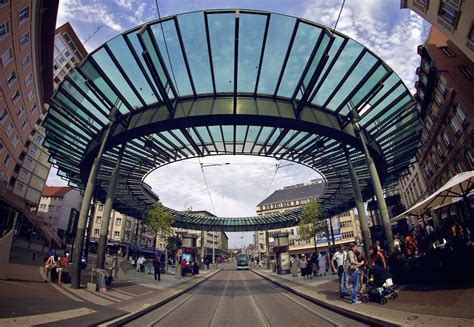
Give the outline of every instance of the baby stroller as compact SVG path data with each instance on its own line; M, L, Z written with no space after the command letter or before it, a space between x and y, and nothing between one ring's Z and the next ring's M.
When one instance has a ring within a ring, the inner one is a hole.
M392 287L393 283L391 274L384 268L379 265L374 265L369 271L368 276L362 276L366 281L365 288L365 292L361 296L361 301L365 303L370 302L376 302L383 305L387 303L387 298L394 299L398 298L398 294L396 292Z

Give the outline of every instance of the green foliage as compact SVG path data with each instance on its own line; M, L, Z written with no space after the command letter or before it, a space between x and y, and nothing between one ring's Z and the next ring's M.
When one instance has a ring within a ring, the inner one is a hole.
M171 235L167 237L166 241L167 245L166 246L166 250L174 257L175 254L177 250L181 249L182 245L182 240L180 236L176 235Z
M152 229L156 237L159 233L163 237L170 236L171 232L173 221L172 213L167 210L160 202L157 202L152 209L149 210L146 214L144 223Z
M318 201L312 200L305 204L303 208L298 226L299 226L299 233L302 240L308 240L314 239L315 235L325 231L326 230L325 217L323 206Z

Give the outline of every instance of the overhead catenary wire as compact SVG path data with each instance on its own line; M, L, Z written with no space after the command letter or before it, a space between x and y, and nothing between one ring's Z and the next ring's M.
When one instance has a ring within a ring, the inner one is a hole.
M278 161L278 164L275 165L276 167L270 183L267 188L266 192L264 196L265 199L267 195L273 182L279 168L280 168L281 162L282 161Z
M216 212L212 198L211 194L206 178L204 171L204 166L200 161L199 156L198 159L200 164L200 168L203 176L204 181L208 194L213 211L213 212L211 213L216 214Z

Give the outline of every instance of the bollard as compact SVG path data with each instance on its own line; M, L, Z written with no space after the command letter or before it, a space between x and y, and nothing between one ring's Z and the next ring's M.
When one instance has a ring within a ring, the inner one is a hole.
M298 277L297 264L297 263L298 262L294 261L291 266L292 277Z

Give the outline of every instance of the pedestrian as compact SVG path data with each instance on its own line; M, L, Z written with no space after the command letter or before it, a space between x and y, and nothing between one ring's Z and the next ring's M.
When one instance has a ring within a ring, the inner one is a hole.
M305 254L302 254L300 260L299 259L299 264L301 272L301 276L306 280L307 268L308 263L306 259Z
M181 273L182 277L185 277L186 275L187 261L183 258L181 262Z
M345 297L348 293L348 270L349 264L347 252L340 244L338 250L333 256L331 262L331 266L334 272L338 274L339 282L339 289L341 298Z
M318 257L318 258L319 276L326 276L327 266L326 267L327 259L326 254L325 252L321 252Z
M197 277L199 273L199 265L197 261L196 260L193 262L192 269L192 273L193 277Z
M154 276L155 280L161 281L161 258L159 254L156 254L153 261L154 272Z
M146 260L145 259L143 255L142 255L138 258L137 263L137 271L142 272L144 272L145 266L145 264L144 266Z
M361 267L364 263L365 262L360 262L357 260L356 251L356 246L355 242L350 244L350 249L348 253L349 264L349 272L351 276L352 280L352 304L357 304L361 302L358 300L359 278L359 267Z
M205 261L206 270L210 270L209 269L210 262L208 258L206 258Z
M56 267L58 281L58 285L61 286L63 269L64 268L68 265L68 253L64 253L60 260L58 260Z
M44 282L48 282L48 275L50 272L51 271L56 268L57 264L56 265L55 255L50 252L49 252L46 260L44 266L45 279ZM53 280L52 275L50 279L52 282ZM49 255L50 254L52 255Z
M378 251L376 247L371 247L373 246L369 247L370 261L372 266L376 264L378 264L384 268L385 269L387 269L387 266L385 257L381 251Z
M318 275L318 270L317 253L313 253L312 257L312 261L311 272L314 276L315 277L319 276Z

